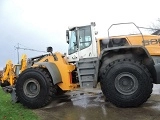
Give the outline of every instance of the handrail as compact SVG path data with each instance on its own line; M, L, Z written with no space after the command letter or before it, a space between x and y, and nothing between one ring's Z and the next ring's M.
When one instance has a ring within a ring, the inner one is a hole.
M144 41L144 37L138 26L133 22L128 22L126 23L119 23L113 24L108 28L108 38L110 41L110 37L109 36L110 36L109 31L112 27L116 25L127 24L132 24L137 28L141 35L142 36L143 44L145 47ZM112 44L113 46L113 42L111 42Z

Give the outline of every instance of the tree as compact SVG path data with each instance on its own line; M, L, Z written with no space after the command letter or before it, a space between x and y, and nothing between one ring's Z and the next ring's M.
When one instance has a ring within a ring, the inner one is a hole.
M153 35L160 35L160 18L158 18L155 23L152 23L152 25L153 26L149 27L154 29L151 29Z

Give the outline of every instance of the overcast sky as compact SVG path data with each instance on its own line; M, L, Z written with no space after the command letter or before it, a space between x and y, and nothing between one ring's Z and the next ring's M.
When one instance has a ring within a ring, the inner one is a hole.
M97 28L99 32L99 36L107 36L107 30L109 26L113 23L126 22L135 22L139 26L143 26L148 27L159 18L159 8L160 0L99 0L0 0L0 57L1 55L0 64L0 70L4 67L7 60L10 59L15 63L17 62L17 54L14 46L20 43L20 47L25 47L42 51L45 51L47 46L52 46L54 52L59 51L63 53L67 51L67 47L66 40L65 31L69 26L78 25L88 24L93 21L96 22ZM36 56L44 53L30 51L24 50L19 50L20 54L25 53L30 57Z

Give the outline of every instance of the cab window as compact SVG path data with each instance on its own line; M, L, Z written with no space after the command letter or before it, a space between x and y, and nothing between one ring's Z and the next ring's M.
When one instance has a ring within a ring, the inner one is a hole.
M77 50L77 44L76 35L76 31L71 31L70 34L69 44L69 48L68 53L69 55L76 52Z
M86 26L88 27L83 27L79 29L79 44L80 50L81 50L90 46L91 44L91 30L90 26Z

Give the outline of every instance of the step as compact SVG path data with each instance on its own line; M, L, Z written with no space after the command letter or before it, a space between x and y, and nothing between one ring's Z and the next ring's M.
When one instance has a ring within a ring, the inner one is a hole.
M93 88L93 81L89 81L87 82L81 82L82 88Z
M81 80L81 82L93 82L93 80Z
M98 60L94 58L90 59L84 59L79 61L78 63L84 63L82 62L86 63L91 62L96 62Z
M92 75L96 74L92 72L89 73L79 73L80 76Z
M77 70L79 74L78 75L80 86L81 88L88 87L86 88L90 87L89 88L91 87L92 89L95 82L94 80L97 79L96 74L96 70L97 72L96 66L98 62L98 59L96 58L90 58L88 59L81 59L81 60L77 62L76 67L77 65Z
M78 69L88 69L95 68L95 66L80 66L82 67L78 67Z

